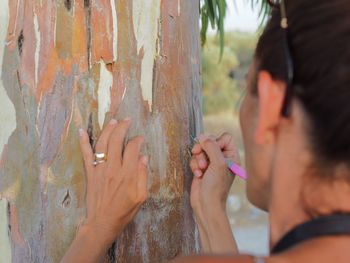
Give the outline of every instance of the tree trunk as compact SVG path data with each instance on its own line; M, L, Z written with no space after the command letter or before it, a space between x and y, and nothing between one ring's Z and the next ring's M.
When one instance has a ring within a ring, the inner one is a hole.
M85 216L85 177L78 140L78 127L87 128L94 144L104 123L113 117L120 119L131 116L133 124L128 136L144 135L147 143L142 152L150 156L149 199L135 219L117 240L106 257L106 262L163 262L176 256L195 252L198 247L194 222L189 203L191 175L188 165L190 140L201 131L200 92L199 13L199 0L0 0L0 125L0 262L58 262L73 240L78 226Z

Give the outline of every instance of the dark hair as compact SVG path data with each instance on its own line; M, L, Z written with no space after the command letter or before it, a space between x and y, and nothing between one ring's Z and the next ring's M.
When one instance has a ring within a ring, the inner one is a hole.
M285 0L289 27L288 32L288 40L292 58L294 62L294 76L293 83L294 95L293 99L298 99L304 108L310 120L312 144L316 153L324 159L333 163L350 161L350 0ZM281 18L280 10L274 7L271 17L258 43L255 55L257 63L257 70L268 70L274 79L287 81L286 58L283 45L284 37L280 24Z

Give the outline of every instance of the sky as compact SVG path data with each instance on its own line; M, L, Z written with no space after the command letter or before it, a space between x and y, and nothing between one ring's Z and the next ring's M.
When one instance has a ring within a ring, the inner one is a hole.
M257 10L253 11L251 8L250 1L248 0L227 0L228 9L227 14L225 21L225 30L227 31L236 30L250 32L255 32L259 25L258 14ZM210 30L210 33L214 33L216 31Z

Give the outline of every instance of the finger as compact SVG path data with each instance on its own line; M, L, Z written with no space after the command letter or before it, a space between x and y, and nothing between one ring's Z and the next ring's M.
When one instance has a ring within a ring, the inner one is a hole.
M199 141L209 160L211 164L212 164L220 166L224 166L225 164L225 159L217 142L213 140L208 137L203 135L199 137Z
M195 170L199 170L200 169L198 163L197 159L194 157L193 156L190 162L190 167L193 173Z
M117 123L118 122L114 119L112 119L104 128L100 136L96 145L95 150L98 153L107 153L108 149L108 142L111 135Z
M236 145L234 139L232 135L228 133L223 133L217 140L217 142L222 150L223 150L225 158L226 157L228 157L233 159L237 162L239 161L239 157Z
M200 154L203 150L200 144L201 143L197 143L193 146L192 153L193 154ZM217 138L213 135L211 135L207 136L211 139L215 141L216 139ZM201 135L198 137L203 136L205 135ZM198 140L199 139L195 140L198 141Z
M235 146L234 140L232 135L228 133L223 133L217 140L217 141L219 145L222 150L235 150L236 148L236 144Z
M93 164L94 160L93 157L93 153L88 134L85 130L81 129L79 131L80 146L84 162L85 169L88 177L92 175L93 173L94 166Z
M198 163L196 159L196 158L193 157L191 160L190 165L190 167L194 175L199 178L200 177L204 174L202 172L198 165Z
M86 170L87 184L87 196L86 194L87 202L87 213L88 217L90 215L91 207L93 207L95 200L93 197L94 191L95 179L94 174L93 153L88 134L85 130L81 129L79 131L79 135L80 146L84 162L85 172Z
M206 156L205 152L201 152L200 154L194 155L194 156L196 159L198 163L199 168L202 170L203 170L207 169L209 164L208 165L207 154Z
M131 119L126 119L117 124L110 137L108 149L109 160L111 160L112 164L118 166L116 167L120 167L122 163L122 157L124 145L125 138L128 131L131 123Z
M194 145L191 151L193 155L194 154L198 154L202 152L203 151L201 145L198 143Z
M142 202L143 204L146 200L148 196L148 157L144 156L143 156L139 159L138 168L138 178L137 185L141 204Z
M125 149L124 155L123 158L123 166L130 169L135 167L139 159L141 148L144 142L144 138L140 136L129 141Z

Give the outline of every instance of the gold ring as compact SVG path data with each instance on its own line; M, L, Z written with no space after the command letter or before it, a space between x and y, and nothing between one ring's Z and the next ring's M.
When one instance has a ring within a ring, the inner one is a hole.
M93 165L97 166L99 164L103 163L107 161L107 155L104 153L95 153L94 156L94 160Z

